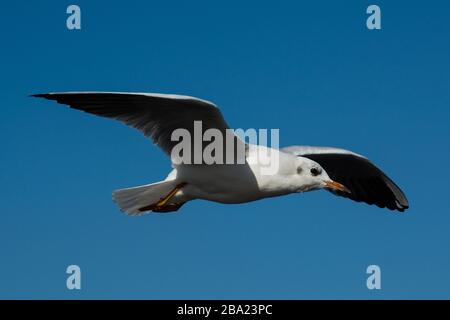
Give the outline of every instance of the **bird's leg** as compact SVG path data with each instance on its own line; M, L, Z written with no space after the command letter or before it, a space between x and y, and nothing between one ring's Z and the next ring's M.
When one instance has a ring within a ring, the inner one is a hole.
M146 211L164 212L169 211L174 211L166 205L173 197L173 196L187 184L183 182L179 184L173 189L164 197L162 198L156 203L140 208L139 211L143 212ZM179 205L175 203L172 209L176 209L180 207L183 203Z
M162 207L180 190L187 184L185 183L180 183L173 189L165 197L160 199L156 204L156 208L158 208Z
M181 206L185 204L185 202L181 202L183 203L169 203L162 207L155 207L151 210L154 212L164 213L169 212L177 211Z

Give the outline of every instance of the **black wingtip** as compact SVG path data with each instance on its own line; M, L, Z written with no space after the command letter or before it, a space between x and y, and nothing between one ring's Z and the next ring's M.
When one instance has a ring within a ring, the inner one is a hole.
M408 208L409 210L409 204L406 200L406 202L400 202L399 199L396 199L395 202L395 206L387 207L389 209L395 212L402 213L404 213ZM405 197L404 199L406 199Z
M49 94L30 94L29 97L46 98L48 95Z
M400 213L404 213L408 208L409 210L409 205L402 205L401 207L397 207L397 209Z

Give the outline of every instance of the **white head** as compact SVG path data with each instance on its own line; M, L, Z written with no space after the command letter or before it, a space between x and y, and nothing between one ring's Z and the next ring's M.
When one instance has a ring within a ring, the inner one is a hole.
M297 157L295 163L296 167L295 168L296 172L294 174L293 179L296 181L294 182L297 188L298 186L297 192L304 192L324 188L337 191L346 192L351 193L344 185L332 180L328 175L326 171L316 162L307 158L303 157Z

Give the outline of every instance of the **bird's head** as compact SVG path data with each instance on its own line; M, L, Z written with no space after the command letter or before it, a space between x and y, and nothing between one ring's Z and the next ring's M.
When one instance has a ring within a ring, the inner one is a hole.
M334 191L338 191L343 192L350 193L349 189L340 183L332 180L324 169L316 162L307 158L303 157L297 157L296 164L296 172L295 174L296 184L298 187L298 192L303 192L325 188Z

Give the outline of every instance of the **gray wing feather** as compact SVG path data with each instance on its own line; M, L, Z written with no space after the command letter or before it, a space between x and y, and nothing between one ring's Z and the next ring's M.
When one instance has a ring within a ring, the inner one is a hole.
M284 152L293 154L299 156L301 156L305 154L328 154L332 153L337 154L345 154L357 156L362 158L366 158L365 157L361 155L348 150L332 147L309 146L291 146L280 149Z
M100 116L115 119L141 131L169 155L176 142L171 141L171 135L174 129L183 128L192 133L195 120L202 121L202 127L203 131L214 127L224 132L228 127L219 109L211 102L187 96L143 93L97 92L62 92L58 93L35 94L31 96L44 98L68 105L72 108Z

